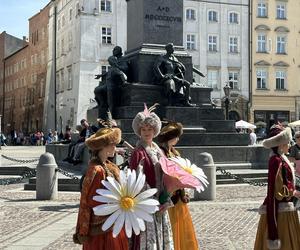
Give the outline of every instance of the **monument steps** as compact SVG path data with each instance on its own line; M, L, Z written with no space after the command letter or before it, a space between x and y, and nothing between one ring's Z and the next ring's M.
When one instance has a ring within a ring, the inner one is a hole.
M80 176L79 179L73 179L61 177L59 178L58 179L58 191L80 191L80 185L79 187L80 180ZM36 190L36 178L30 178L28 184L27 182L24 186L24 190Z
M196 125L190 125L186 126L184 120L182 123L184 127L184 134L192 132L191 130L194 128L196 129L201 128L203 129L202 133L209 133L216 132L220 133L225 132L230 132L234 133L236 132L235 125L235 121L230 120L226 121L222 120L202 120ZM122 132L132 132L132 123L133 119L123 119L116 121L118 122L118 126L121 128Z
M6 167L2 167L1 165L0 170L0 175L9 175L14 176L14 175L18 176L22 176L23 174L29 170L33 169L32 168L24 166L16 165L11 166L13 165Z

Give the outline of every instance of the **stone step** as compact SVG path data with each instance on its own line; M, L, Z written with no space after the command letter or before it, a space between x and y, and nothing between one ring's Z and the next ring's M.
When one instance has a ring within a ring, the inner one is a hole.
M259 162L254 163L246 162L232 162L228 163L228 162L226 163L215 163L216 167L216 168L227 169L256 169L263 168L261 167L265 165L264 164L263 162L259 163Z
M238 184L245 183L240 180L230 179L218 179L217 181L217 185L225 185ZM252 181L259 183L267 183L268 178L266 177L258 177L254 178L245 178L245 180Z
M64 178L59 178L58 181L58 185L63 184L63 185L68 184L79 184L80 182L80 178L82 178L78 176L78 179ZM36 184L36 178L34 177L35 178L30 178L29 180L29 184Z
M21 166L15 165L14 166L2 167L0 167L0 175L21 175L28 171L29 170L33 169L25 166Z
M160 118L164 118L170 120L174 120L182 123L188 125L194 125L198 126L200 121L205 120L222 120L224 117L223 109L207 107L209 108L197 107L177 107L169 106L163 107L158 105L155 112ZM116 108L116 113L115 115L116 119L133 119L137 113L144 110L144 106L125 106ZM188 120L188 124L186 124L187 122Z
M180 146L187 146L191 145L196 146L235 146L239 145L240 146L245 146L249 144L249 136L248 134L226 133L212 133L208 134L198 133L186 133L181 136L179 141L177 145ZM139 138L135 135L132 133L123 133L122 136L128 142L134 146Z
M228 172L234 175L236 175L246 179L249 178L259 178L264 177L262 178L267 178L268 174L268 170L264 169L251 169L253 170L245 169L241 169L235 170L229 169L231 170L225 170ZM219 171L217 171L216 176L217 180L220 179L226 179L230 178L230 176L223 174Z
M232 120L227 121L221 120L202 120L196 125L198 126L190 126L192 125L187 126L185 121L182 122L184 127L184 134L187 133L194 128L198 128L201 127L205 130L203 132L209 133L216 132L229 132L234 133L236 132L235 125L235 121L230 121ZM132 132L132 120L134 119L120 119L122 120L117 120L117 122L123 133L124 132Z
M70 184L59 184L58 187L58 191L71 191L73 192L80 191L80 189L79 184L72 184L68 183ZM30 191L36 190L36 184L26 183L24 186L24 190L32 190Z

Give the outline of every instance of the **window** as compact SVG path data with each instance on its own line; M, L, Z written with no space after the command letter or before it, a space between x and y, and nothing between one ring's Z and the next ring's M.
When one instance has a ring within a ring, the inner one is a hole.
M266 89L267 83L267 71L264 69L257 69L256 75L257 77L257 89Z
M102 27L102 43L105 44L110 44L112 43L111 38L111 28L109 27Z
M111 12L111 1L107 0L101 0L101 8L100 6L101 11L106 12Z
M45 59L44 50L41 50L41 64L45 64Z
M238 18L238 14L234 12L230 12L232 13L229 13L229 23L232 24L238 24L239 22Z
M58 93L61 87L60 86L60 75L58 71L56 74L56 93Z
M232 53L238 53L238 37L229 37L229 52Z
M68 75L68 82L67 89L70 89L68 90L72 89L73 84L72 81L72 66L68 66L70 67L67 67Z
M229 86L233 89L237 89L239 88L238 83L238 74L240 74L236 71L229 71L228 74L228 80Z
M263 34L259 34L257 40L257 52L261 52L265 53L266 51L266 36Z
M195 11L194 9L186 9L186 19L189 20L196 20Z
M59 20L58 18L57 25L57 30L60 30L61 24L60 18Z
M63 28L65 24L65 16L63 14L62 19L62 24L61 24Z
M286 75L285 71L276 71L276 89L279 90L283 90L285 89Z
M260 17L267 17L267 7L266 3L260 2L262 3L258 3L257 10L257 16Z
M277 19L286 19L286 14L285 5L282 3L278 4L277 3L276 10L276 15Z
M218 85L219 81L219 74L218 70L213 69L209 69L207 73L207 83L208 87L210 87L214 89L219 89Z
M216 11L212 11L212 10L208 12L208 21L211 22L218 22L218 16L217 18L218 13Z
M187 36L186 45L188 50L195 50L196 48L195 39L195 35L193 34L187 34Z
M277 51L276 49L277 54L285 54L286 52L286 44L285 37L283 36L278 36L276 40L277 42L276 41L277 47Z
M44 83L44 81L45 83L44 78L42 78L40 84L39 92L39 96L41 99L44 95L44 87L45 89Z
M64 39L62 39L61 42L61 55L64 55L65 50L64 47Z
M208 38L208 50L212 52L216 52L217 50L217 36L213 35L209 35Z
M71 7L69 10L69 21L73 20L72 19L73 11Z
M72 49L72 32L69 32L68 37L68 51L71 51Z
M61 80L60 85L60 91L64 91L65 80L64 77L64 69L62 69L60 73L61 73L61 77L60 82Z

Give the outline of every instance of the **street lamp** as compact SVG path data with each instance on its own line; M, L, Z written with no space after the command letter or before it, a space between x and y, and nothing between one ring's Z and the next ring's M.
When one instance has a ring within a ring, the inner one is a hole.
M230 101L229 97L231 89L231 88L228 84L228 82L223 88L225 95L226 99L225 97L225 120L228 120L229 107Z

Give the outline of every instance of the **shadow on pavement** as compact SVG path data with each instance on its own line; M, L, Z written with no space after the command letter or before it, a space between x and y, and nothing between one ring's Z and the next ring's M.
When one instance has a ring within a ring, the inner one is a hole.
M39 209L41 211L47 211L60 212L64 212L68 211L69 213L69 209L74 209L79 207L79 204L75 204L71 205L67 204L63 204L61 205L45 206L40 206Z

